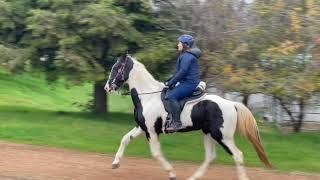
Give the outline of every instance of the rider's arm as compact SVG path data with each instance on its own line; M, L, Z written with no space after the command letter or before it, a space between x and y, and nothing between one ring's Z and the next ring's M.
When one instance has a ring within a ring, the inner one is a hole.
M182 79L186 74L191 64L192 60L191 56L185 56L181 59L180 66L180 67L178 71L169 82L168 85L170 87L174 86L174 85Z

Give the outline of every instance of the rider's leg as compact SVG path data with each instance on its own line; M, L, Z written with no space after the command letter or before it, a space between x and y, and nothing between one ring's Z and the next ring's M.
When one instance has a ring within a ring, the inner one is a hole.
M167 107L168 112L171 113L172 117L172 122L167 129L169 131L177 131L181 129L182 129L182 124L180 119L181 109L180 105L178 101L179 100L171 99L167 99L166 98L165 103Z
M169 123L169 126L167 130L172 132L173 131L177 131L182 128L182 124L180 120L181 109L180 105L178 101L179 95L179 91L181 91L177 88L175 88L168 91L165 97L164 104L165 108L169 114L168 116L171 123Z
M168 129L167 127L167 131L171 132L175 132L181 129L182 129L182 124L180 119L181 109L179 101L180 100L186 97L191 95L193 91L190 91L189 89L182 85L179 85L175 87L175 88L168 91L165 97L164 106L165 104L166 109L168 112L172 117L172 123L170 123Z

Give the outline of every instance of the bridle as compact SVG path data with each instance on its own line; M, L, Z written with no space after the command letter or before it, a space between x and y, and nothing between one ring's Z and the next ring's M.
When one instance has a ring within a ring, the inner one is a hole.
M116 75L111 83L111 86L114 87L118 87L118 86L115 82L120 75L121 77L121 82L124 82L125 80L124 70L127 63L127 56L124 63L121 63L121 66L118 70Z
M121 76L121 82L124 82L125 80L124 70L128 60L127 61L127 56L124 63L121 63L121 67L118 70L116 75L111 83L111 86L114 88L118 87L118 86L115 82L118 77ZM162 92L162 89L161 91L148 92L142 93L137 94L139 95L143 95L154 94Z

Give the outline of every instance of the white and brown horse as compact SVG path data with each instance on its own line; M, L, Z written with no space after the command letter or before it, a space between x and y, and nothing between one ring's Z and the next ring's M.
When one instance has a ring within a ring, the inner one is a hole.
M198 179L202 177L216 156L216 143L220 144L233 158L235 162L239 179L244 180L249 179L246 173L243 163L243 154L235 144L234 139L234 134L236 130L246 137L252 144L256 151L260 159L267 167L271 167L261 143L258 128L255 120L251 112L243 104L227 100L215 95L208 94L200 100L186 104L181 114L181 119L182 123L185 128L182 132L197 130L202 130L204 134L205 160L200 167L189 179ZM125 149L129 142L144 132L148 138L152 154L169 174L170 179L176 179L176 174L172 166L164 157L160 149L159 134L164 133L164 125L167 114L162 101L160 92L165 88L164 84L155 80L151 74L146 69L144 65L128 55L125 55L118 58L117 62L113 66L108 80L105 86L106 92L115 91L125 83L129 85L130 90L135 109L134 114L137 125L123 137L119 148L112 164L112 168L118 168Z

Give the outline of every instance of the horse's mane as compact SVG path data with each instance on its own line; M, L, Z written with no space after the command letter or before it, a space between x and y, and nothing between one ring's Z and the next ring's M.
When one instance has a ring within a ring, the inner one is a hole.
M136 70L139 72L143 73L146 78L150 79L149 83L150 82L151 83L152 82L161 83L160 81L156 80L153 76L147 69L143 63L139 62L136 58L129 56L129 57L133 62L137 68Z

